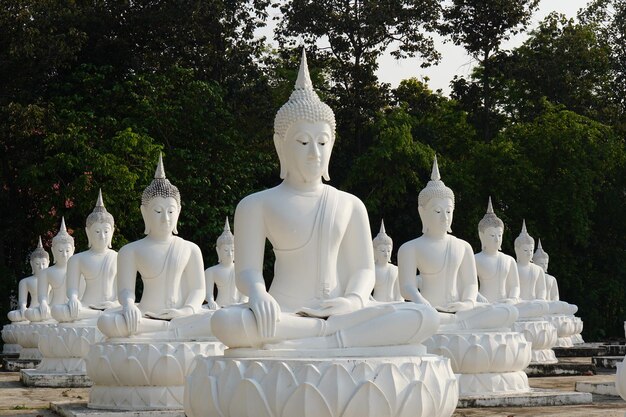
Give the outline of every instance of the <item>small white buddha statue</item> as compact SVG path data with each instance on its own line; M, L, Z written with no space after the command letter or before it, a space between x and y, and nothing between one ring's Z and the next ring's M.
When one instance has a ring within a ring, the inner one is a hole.
M542 268L544 272L546 289L546 300L551 302L551 314L568 314L572 315L576 313L578 309L577 305L570 304L566 302L560 301L558 285L556 278L548 273L549 255L543 250L540 239L538 239L537 249L533 255L532 262Z
M478 225L478 230L482 251L476 254L475 258L481 294L491 303L505 303L515 305L521 318L539 317L548 313L547 304L535 301L524 301L520 299L520 285L517 265L514 258L501 252L500 253L504 230L504 223L494 212L491 198L489 198L487 212Z
M507 328L518 318L517 308L507 304L491 304L478 302L478 283L476 266L473 251L469 243L450 235L454 208L454 192L441 181L436 156L435 158L430 181L418 196L418 210L423 226L423 235L402 245L398 253L398 263L401 293L405 298L414 302L431 305L441 313L442 329L482 329ZM418 270L419 290L415 277Z
M95 208L86 220L86 232L90 249L73 256L68 260L66 285L68 300L67 304L60 304L52 306L52 317L59 322L71 322L81 319L88 319L97 317L101 314L101 310L118 306L115 284L117 269L117 252L111 249L111 242L114 231L114 218L106 209L103 203L101 190L98 196ZM84 279L84 292L79 300L82 279Z
M206 294L207 308L214 310L228 305L247 302L247 298L238 291L235 281L234 254L234 236L230 229L228 218L226 218L223 232L218 238L216 242L216 249L219 264L205 269ZM214 301L214 287L217 287L217 297Z
M100 331L107 337L122 338L135 335L146 334L148 338L163 337L174 339L178 338L178 318L186 318L200 312L205 293L204 270L201 252L198 246L177 236L177 223L181 210L181 201L179 189L166 178L162 159L160 155L153 182L142 193L141 213L145 224L145 238L125 245L119 251L117 263L117 288L118 298L121 308L105 311L98 320L97 325ZM143 283L143 294L139 303L135 304L135 288L137 273L141 275Z
M249 299L248 303L230 306L216 311L211 322L214 335L229 347L252 347L304 349L320 349L418 344L436 331L439 321L436 312L428 306L411 303L376 303L369 300L375 281L374 257L370 237L368 216L364 204L357 198L323 183L322 178L329 180L328 166L335 139L335 120L333 112L314 92L303 52L301 65L295 88L289 100L277 113L274 125L274 143L280 162L282 183L275 187L247 196L238 204L235 215L236 256L235 271L237 286ZM268 291L262 273L266 238L272 245L275 256L274 277Z
M373 240L376 280L374 287L373 296L375 300L384 302L399 301L405 301L400 294L398 279L398 267L390 263L393 246L393 240L386 234L384 223L381 219L381 225L379 233Z
M8 317L11 322L20 322L27 321L25 313L27 309L28 297L30 294L30 301L29 308L35 308L39 306L39 302L37 292L37 277L42 270L46 269L49 265L49 255L44 249L42 244L41 237L39 237L38 246L30 255L30 264L33 275L22 279L18 285L18 309L9 312Z
M59 304L65 304L67 301L66 280L67 264L75 249L73 237L67 231L64 219L62 217L60 229L56 236L52 240L52 252L54 261L53 265L41 271L38 277L38 282L37 289L39 302L40 306L26 311L26 317L32 322L39 322L51 319L51 306Z

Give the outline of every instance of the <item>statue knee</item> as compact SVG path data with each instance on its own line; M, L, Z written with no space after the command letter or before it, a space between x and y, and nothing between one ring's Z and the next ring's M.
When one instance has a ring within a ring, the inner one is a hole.
M71 319L68 306L64 304L60 304L58 305L53 305L51 308L51 316L56 320L59 322L67 322L71 321Z
M99 317L97 321L97 326L101 333L110 338L121 337L128 337L129 335L128 327L124 318L121 314L112 313L110 314L104 314Z
M18 322L26 320L25 315L23 314L21 310L13 310L15 311L10 311L8 314L8 319L12 322Z
M500 311L505 310L501 314L503 318L506 317L506 319L502 326L503 327L508 327L512 325L519 317L519 310L515 307L511 305L507 304L498 304L497 306Z
M213 315L211 319L211 330L214 336L227 346L231 348L242 347L251 347L259 344L258 335L256 324L253 314L247 307L234 306L219 309Z
M32 322L37 322L42 321L41 315L39 309L40 308L34 308L30 309L27 309L25 312L26 319Z
M410 344L417 344L422 342L429 337L436 333L439 327L441 319L439 313L432 307L425 305L420 305L412 303L404 303L408 308L401 308L405 311L412 317L407 321L410 327L407 331L407 333L412 335L406 342Z

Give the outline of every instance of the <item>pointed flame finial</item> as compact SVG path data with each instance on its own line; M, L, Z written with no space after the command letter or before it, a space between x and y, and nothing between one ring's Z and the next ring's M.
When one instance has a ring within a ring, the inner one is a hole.
M526 225L525 220L526 219L523 219L523 223L522 227L521 234L528 234Z
M438 166L437 157L435 154L432 170L431 177L432 182L433 181L439 181L442 179L441 178Z
M62 216L62 219L60 229L58 234L67 234L67 232L66 225L64 220L64 216Z
M381 223L380 230L378 234L373 240L373 247L376 248L380 245L385 245L392 246L393 242L391 238L386 234L386 232L384 224L384 220L381 219Z
M384 224L384 219L381 219L381 224L379 233L382 234L386 234L386 232Z
M229 219L227 215L225 222L224 228L224 232L231 232L230 226L229 223Z
M37 248L39 249L39 248L43 249L42 240L41 241L41 236L39 236Z
M164 179L166 178L164 168L162 156L162 153L159 153L159 158L154 177L156 179Z
M488 205L486 213L489 214L495 214L492 203L491 196L489 196L488 203Z
M303 46L302 50L302 54L300 66L298 75L295 86L296 89L313 89L312 81L311 81L306 55L305 49Z
M539 237L538 240L537 251L541 250L539 249L543 250L541 243L541 241Z
M96 204L96 207L104 207L102 195L102 192L100 188Z

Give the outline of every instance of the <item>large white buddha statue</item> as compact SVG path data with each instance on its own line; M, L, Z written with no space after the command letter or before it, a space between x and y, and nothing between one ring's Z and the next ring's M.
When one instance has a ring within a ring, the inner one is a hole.
M394 265L390 262L393 245L393 241L386 233L384 223L382 220L379 233L373 240L376 280L374 285L373 298L377 301L387 302L396 301L404 301L400 293L398 278L398 267Z
M44 249L42 244L41 237L39 237L38 246L30 255L30 264L33 275L25 278L21 279L18 285L18 309L9 312L8 317L11 322L22 322L27 321L25 313L27 309L28 297L30 294L30 301L29 308L35 308L39 306L39 302L37 292L37 277L42 270L46 269L49 265L49 255Z
M118 306L115 284L117 269L117 252L111 249L111 242L114 231L114 218L106 209L103 203L101 190L98 196L95 208L86 220L86 232L89 246L88 250L72 256L68 261L66 282L68 302L52 306L52 317L60 322L71 322L81 319L88 319L98 317L102 310L113 307ZM81 285L81 279L84 279L84 291L80 299Z
M508 328L519 316L516 308L507 304L493 304L477 302L478 290L477 272L473 251L469 243L450 235L454 208L454 192L441 181L436 156L435 158L430 181L418 196L418 210L423 226L423 235L402 245L398 253L398 262L401 293L407 299L415 302L434 306L439 311L444 329L483 329ZM415 272L419 270L419 290L415 276Z
M544 272L546 292L545 299L550 302L551 307L550 312L552 314L569 314L573 315L578 311L578 306L561 301L560 302L558 284L556 278L548 273L549 255L543 250L540 239L538 239L537 248L533 255L532 262L542 268Z
M491 198L489 198L487 210L485 215L478 224L478 231L482 250L475 255L476 264L481 294L491 303L505 303L515 305L519 312L520 318L535 317L540 317L548 313L547 304L533 300L529 301L520 300L520 285L517 265L514 258L501 252L504 230L504 223L494 212Z
M75 249L73 237L67 231L64 219L62 217L60 229L56 236L52 240L52 252L54 261L53 265L41 271L38 277L38 283L37 288L39 303L39 307L26 310L26 318L32 322L39 322L51 319L51 313L50 306L67 303L66 276L68 261L73 254Z
M329 180L328 166L335 139L335 120L333 111L314 93L304 54L294 90L289 100L278 112L275 119L274 143L280 162L282 183L276 187L247 196L238 204L235 215L236 234L235 257L235 271L237 286L249 299L248 303L220 309L214 314L211 324L214 334L229 347L307 348L314 349L418 344L434 332L439 322L436 312L427 305L411 303L379 304L369 300L375 281L374 257L370 237L368 216L364 204L357 198L323 183L322 178ZM272 244L275 257L274 277L268 291L262 272L266 238Z
M201 306L205 296L204 268L201 252L198 246L177 236L177 223L181 208L180 191L166 178L161 155L153 181L142 193L141 211L145 226L145 238L125 245L120 249L117 259L117 294L121 308L102 313L96 325L106 337L121 338L143 334L150 338L158 336L175 339L179 336L177 330L181 321L176 319L189 317L202 311ZM135 289L137 273L139 273L143 282L143 292L140 303L135 302Z
M205 271L206 295L205 299L208 304L204 307L215 310L217 308L248 301L246 297L238 291L235 281L234 254L234 236L230 229L228 218L226 218L223 232L218 238L216 242L216 250L218 257L218 264L208 268ZM214 300L214 288L217 287L217 298Z

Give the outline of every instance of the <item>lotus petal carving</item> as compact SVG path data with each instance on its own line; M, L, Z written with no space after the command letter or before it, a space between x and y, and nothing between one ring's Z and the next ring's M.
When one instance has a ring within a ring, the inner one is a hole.
M526 321L518 321L513 324L513 330L519 332L523 333L526 340L532 343L532 349L535 350L550 349L555 346L557 339L557 330L551 322L544 320L530 320Z
M185 383L185 413L190 417L213 415L221 417L242 417L246 416L287 417L299 416L324 417L428 417L450 416L454 410L458 399L457 382L446 359L430 355L422 357L350 359L342 358L293 360L273 358L249 360L219 357L197 357Z

